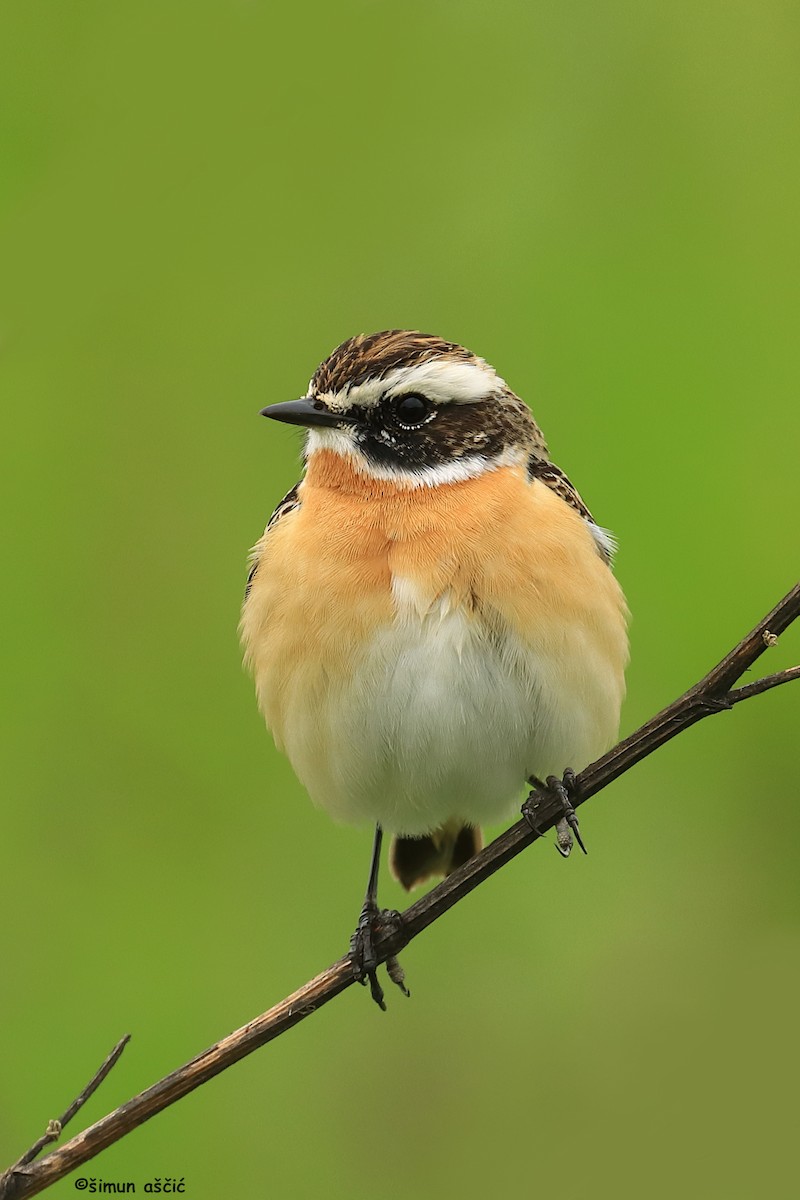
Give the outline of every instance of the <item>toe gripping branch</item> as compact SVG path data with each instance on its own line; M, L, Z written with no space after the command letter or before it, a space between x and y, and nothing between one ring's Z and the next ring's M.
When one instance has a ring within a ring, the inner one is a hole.
M575 840L585 855L587 851L580 833L578 818L573 803L579 796L579 785L574 771L568 768L560 780L557 776L549 775L544 782L532 775L529 780L534 789L522 805L521 813L536 836L542 837L545 831L538 824L541 800L536 797L542 791L549 792L559 803L563 814L555 826L557 839L554 845L563 858L569 857Z
M376 950L376 940L388 934L396 937L402 943L402 916L395 910L380 910L374 902L367 901L364 905L355 931L351 939L349 951L357 981L364 985L369 984L372 998L382 1011L387 1011L383 989L377 976L379 962ZM386 959L387 973L390 979L406 996L411 995L405 983L405 974L395 954Z
M383 832L380 823L375 828L368 885L364 902L356 929L350 941L349 953L353 966L356 980L363 985L369 983L372 998L382 1011L386 1011L384 993L377 977L379 958L376 948L376 941L389 938L393 952L386 957L386 968L390 979L406 996L410 995L405 983L405 977L396 955L406 942L401 914L394 910L378 909L377 900L378 879Z

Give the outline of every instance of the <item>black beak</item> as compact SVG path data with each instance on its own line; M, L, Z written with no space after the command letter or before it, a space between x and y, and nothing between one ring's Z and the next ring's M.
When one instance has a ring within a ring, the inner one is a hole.
M260 415L287 423L309 427L335 427L355 423L355 418L328 410L320 400L302 399L274 404L262 409Z

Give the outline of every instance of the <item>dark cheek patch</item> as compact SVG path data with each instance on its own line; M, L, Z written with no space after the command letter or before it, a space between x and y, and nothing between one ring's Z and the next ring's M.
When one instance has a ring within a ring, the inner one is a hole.
M376 465L408 471L420 471L474 456L495 458L509 445L524 443L530 439L532 419L526 407L519 402L519 406L503 401L490 399L476 404L455 404L439 406L433 419L421 426L404 429L391 410L381 406L367 414L359 438L360 448L367 458Z

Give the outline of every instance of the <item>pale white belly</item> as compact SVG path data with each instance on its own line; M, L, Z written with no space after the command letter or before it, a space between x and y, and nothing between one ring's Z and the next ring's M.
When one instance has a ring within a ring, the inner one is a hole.
M452 818L477 825L507 819L519 804L526 777L579 769L603 751L615 736L621 699L618 675L595 649L589 632L577 624L523 643L513 634L491 633L478 617L463 610L451 610L444 596L422 616L412 604L399 604L394 623L377 632L346 681L334 685L321 667L315 678L306 677L284 725L284 749L315 803L337 819L350 822L379 822L390 832L424 834Z

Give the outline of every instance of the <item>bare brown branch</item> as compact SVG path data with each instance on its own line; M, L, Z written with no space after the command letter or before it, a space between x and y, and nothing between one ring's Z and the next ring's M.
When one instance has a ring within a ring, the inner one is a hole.
M36 1163L31 1161L48 1137L0 1177L0 1200L20 1200L40 1192L173 1103L310 1015L355 982L354 967L345 956L290 996L106 1116ZM800 615L800 583L789 592L771 612L698 683L577 776L576 807L681 732L713 713L729 710L739 702L800 677L800 667L793 667L733 690L732 686ZM560 802L546 789L536 791L538 833L533 831L525 820L517 823L403 913L399 924L388 927L375 944L380 962L386 962L459 901L557 823L563 812ZM80 1103L91 1093L87 1088L79 1099ZM102 1077L92 1080L91 1091Z

